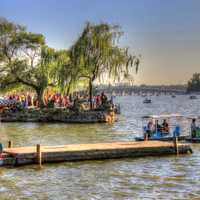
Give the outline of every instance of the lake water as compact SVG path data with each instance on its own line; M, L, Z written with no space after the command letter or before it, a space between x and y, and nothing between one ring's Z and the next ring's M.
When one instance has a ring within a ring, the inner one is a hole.
M192 155L159 157L154 157L134 159L124 159L97 161L69 162L54 164L45 164L41 170L35 165L13 168L0 168L0 199L11 199L15 200L19 199L62 200L70 199L75 200L118 199L194 199L200 199L200 144L194 144L192 147L194 152ZM8 140L13 140L16 146L31 145L35 145L39 143L46 145L53 145L73 143L91 143L115 141L127 141L134 140L134 137L140 135L142 125L140 117L149 114L178 113L186 115L200 115L200 98L196 100L189 100L189 96L177 96L175 99L170 96L164 96L152 97L152 104L143 104L143 97L127 96L125 97L116 97L115 101L120 103L122 113L119 117L119 121L113 125L103 124L89 124L85 125L73 124L49 124L27 123L0 123L0 132L1 140L5 146Z

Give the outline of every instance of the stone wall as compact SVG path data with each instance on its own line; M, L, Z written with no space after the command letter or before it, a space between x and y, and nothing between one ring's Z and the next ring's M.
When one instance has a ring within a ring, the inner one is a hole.
M84 111L78 112L70 111L66 109L54 109L56 108L51 109L47 108L49 109L27 109L20 111L12 112L14 111L9 110L5 110L1 113L0 114L0 121L3 122L57 122L76 123L95 123L106 122L106 117L107 113L103 111Z

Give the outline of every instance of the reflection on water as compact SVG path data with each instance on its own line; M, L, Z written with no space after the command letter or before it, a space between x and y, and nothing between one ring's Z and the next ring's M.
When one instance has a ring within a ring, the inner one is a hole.
M192 146L194 151L193 155L187 155L176 157L172 156L156 158L149 158L114 160L75 162L67 162L65 163L44 165L42 170L38 170L37 166L30 166L14 168L0 168L0 199L61 199L132 199L194 199L200 197L200 145L196 144ZM177 96L177 98L172 98L169 96L160 96L158 97L152 97L152 104L143 104L143 99L140 97L117 97L115 100L121 104L122 114L118 122L113 126L105 124L89 124L85 125L73 124L53 124L19 123L1 123L0 129L1 139L5 146L8 140L13 140L16 146L29 145L35 145L39 143L47 145L74 143L90 143L114 141L123 141L133 140L134 136L141 134L141 122L140 117L143 115L152 114L175 113L200 115L199 104L200 106L200 99L194 100L189 100L187 96Z

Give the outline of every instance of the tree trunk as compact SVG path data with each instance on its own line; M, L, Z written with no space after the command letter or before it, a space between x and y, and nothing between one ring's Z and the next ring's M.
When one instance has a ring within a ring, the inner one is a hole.
M66 94L68 97L70 93L71 85L72 81L70 80L67 90Z
M45 106L43 96L44 92L44 88L40 88L36 89L36 91L39 105L40 109L41 108Z
M92 79L89 79L89 96L90 108L92 111L93 107L93 103L92 99L93 97L92 93L93 91Z

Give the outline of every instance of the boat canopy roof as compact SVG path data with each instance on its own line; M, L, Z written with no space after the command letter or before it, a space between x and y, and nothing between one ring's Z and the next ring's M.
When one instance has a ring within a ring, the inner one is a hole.
M186 118L191 119L198 119L199 121L200 117L200 116L195 116L191 115Z
M160 115L148 115L141 117L144 119L165 119L168 118L166 119L172 118L176 118L185 117L183 115L177 114L164 114Z

